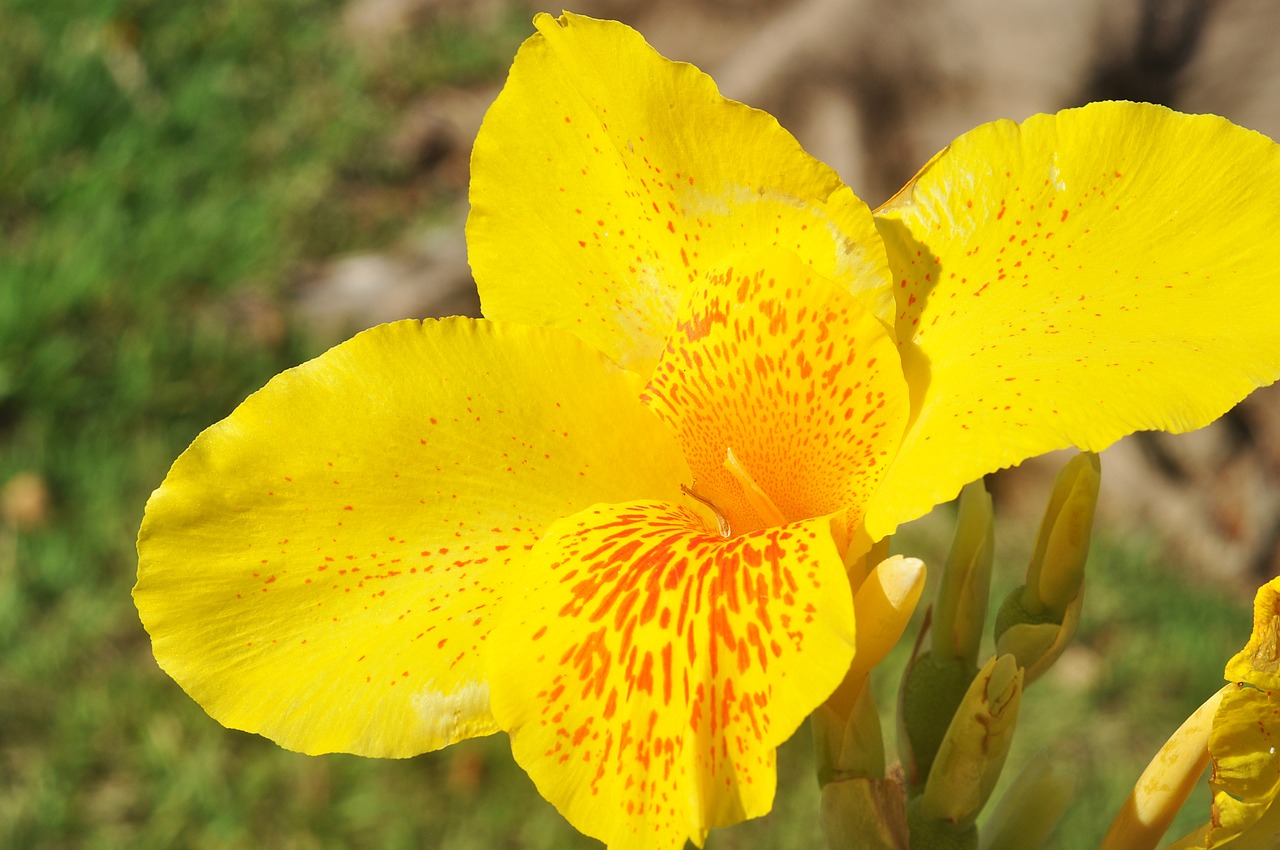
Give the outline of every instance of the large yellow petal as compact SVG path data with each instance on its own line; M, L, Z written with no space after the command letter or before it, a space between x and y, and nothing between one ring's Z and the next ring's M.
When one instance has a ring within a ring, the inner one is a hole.
M729 267L713 273L682 304L676 326L643 397L677 434L695 478L697 494L715 505L736 533L848 509L854 525L896 451L908 413L909 399L895 343L883 325L851 297L789 252L774 250L743 255Z
M151 498L139 537L140 566L134 596L159 662L213 717L228 726L261 733L292 750L403 757L494 730L484 672L485 641L506 598L529 580L529 551L551 522L598 502L643 497L677 498L688 471L666 429L638 402L636 380L566 333L458 319L381 325L278 377L197 438Z
M876 214L894 272L904 367L913 392L913 424L871 513L873 532L884 533L956 494L962 485L982 474L1070 444L1095 452L1137 428L1182 432L1204 425L1280 372L1280 282L1275 239L1280 227L1280 145L1214 116L1185 116L1161 107L1126 103L1100 103L1015 124L1003 121L980 127L958 139Z
M606 841L613 850L678 849L688 837L701 844L709 829L767 813L775 791L774 751L833 690L850 664L854 642L851 592L826 520L813 520L726 539L706 531L701 520L686 508L662 502L601 506L554 525L534 551L534 570L545 582L531 591L527 605L503 622L492 636L493 711L511 736L514 754L545 796L581 831Z
M713 81L691 65L666 61L625 25L566 14L557 19L541 14L534 21L539 31L520 50L503 91L487 115L474 147L467 236L471 262L487 317L566 327L624 366L646 374L659 355L684 290L732 251L775 244L794 251L821 274L879 303L886 321L893 313L884 251L867 209L828 167L808 156L772 116L720 97Z

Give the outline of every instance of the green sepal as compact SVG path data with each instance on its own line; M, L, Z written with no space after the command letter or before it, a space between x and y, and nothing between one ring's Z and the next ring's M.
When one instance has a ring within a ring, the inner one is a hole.
M923 812L923 798L917 797L907 804L907 818L911 850L979 850L979 832L975 823L958 824L930 818Z
M818 707L811 716L812 729L819 786L825 786L834 781L859 777L882 778L886 772L884 746L878 711L870 687L864 684L848 716L843 717L827 703Z
M908 840L905 796L901 783L895 779L869 778L863 777L836 781L823 786L820 803L820 819L829 850L907 850L911 845Z
M899 705L900 746L909 792L913 796L922 791L939 748L956 712L979 669L963 659L940 657L926 651L913 660L903 675Z

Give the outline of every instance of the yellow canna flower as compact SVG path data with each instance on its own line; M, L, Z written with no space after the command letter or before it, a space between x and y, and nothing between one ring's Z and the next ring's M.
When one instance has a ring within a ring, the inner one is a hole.
M1247 645L1228 662L1224 675L1229 682L1189 718L1151 762L1110 829L1102 848L1139 848L1154 847L1188 797L1206 765L1212 765L1209 782L1213 797L1210 821L1171 844L1168 848L1215 848L1229 845L1234 850L1272 850L1280 841L1280 756L1277 741L1280 736L1280 702L1275 691L1280 687L1280 577L1261 587L1255 596L1253 629Z
M1280 685L1280 577L1261 587L1255 597L1253 630L1248 644L1228 663L1224 675L1232 684L1227 686L1214 718L1208 744L1212 768L1210 783L1213 794L1212 816L1205 846L1212 848L1230 843L1232 847L1275 846L1280 809L1275 803L1280 791L1280 697L1276 692Z
M775 786L774 750L846 677L856 646L851 566L876 542L986 472L1068 444L1095 451L1136 428L1190 429L1205 424L1280 370L1272 238L1280 228L1280 151L1267 139L1224 122L1136 104L1109 104L981 127L955 142L875 215L767 115L724 99L698 69L661 58L626 26L569 15L539 17L476 141L467 243L488 321L402 322L373 329L278 377L194 441L150 500L140 534L136 602L161 666L223 725L258 732L293 750L401 758L502 729L539 789L577 827L617 848L672 848L770 808Z

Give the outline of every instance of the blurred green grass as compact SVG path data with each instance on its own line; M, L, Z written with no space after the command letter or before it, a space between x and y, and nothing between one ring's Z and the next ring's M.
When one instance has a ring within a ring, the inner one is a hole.
M373 206L355 199L407 178L381 153L383 140L403 104L435 86L501 77L528 25L520 11L483 33L446 18L389 45L378 63L361 62L339 32L337 0L239 0L210 4L139 0L4 0L0 19L0 483L23 471L37 472L52 492L50 515L40 528L0 527L0 847L43 848L549 848L598 846L574 833L536 794L497 736L405 762L373 762L350 757L306 758L216 725L156 668L128 595L135 565L133 541L145 498L183 446L274 373L318 352L288 319L286 292L301 263L387 242L404 227L402 205ZM1075 680L1052 677L1031 691L1026 710L1037 719L1019 731L1015 761L1042 745L1081 772L1080 791L1057 846L1092 847L1151 751L1218 683L1223 662L1248 636L1247 600L1180 582L1145 549L1103 544L1095 554L1079 644L1092 674ZM780 796L773 816L713 835L713 848L811 848L821 844L804 730L780 753ZM901 543L939 557L928 532L910 531ZM882 677L887 708L898 656Z

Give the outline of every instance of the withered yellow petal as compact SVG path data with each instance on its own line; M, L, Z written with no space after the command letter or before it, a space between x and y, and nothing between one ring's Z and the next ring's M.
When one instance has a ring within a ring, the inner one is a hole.
M882 534L945 500L981 474L1069 444L1096 451L1135 429L1185 431L1204 425L1280 372L1280 285L1274 245L1280 222L1280 145L1214 116L1185 116L1155 105L1100 103L1026 121L986 124L959 138L875 215L893 267L904 368L913 392L913 423L871 512L872 531Z
M519 51L505 87L485 119L474 148L467 240L485 316L567 328L624 366L645 375L657 360L685 290L738 249L776 245L796 252L819 273L878 304L886 321L893 315L884 250L867 209L828 167L807 155L770 115L722 98L712 80L693 66L664 59L627 26L565 13L560 19L540 14L534 22L539 31Z
M894 455L907 418L909 399L894 341L882 324L847 294L789 252L775 250L745 254L710 275L682 302L676 326L643 397L677 434L696 481L697 494L717 506L735 533L846 510L857 519Z
M826 519L813 520L728 538L707 531L702 520L685 507L656 501L596 507L554 525L534 551L532 573L544 579L492 635L491 669L494 715L511 736L514 755L542 792L579 830L605 841L612 850L679 850L690 837L700 846L709 829L767 813L776 785L774 751L833 690L849 666L854 646L852 595Z
M230 727L261 733L292 750L404 757L494 730L484 669L486 641L509 592L527 580L529 551L551 522L597 502L642 497L679 498L678 484L689 475L672 438L638 400L636 380L566 333L457 319L381 325L278 377L194 441L150 500L139 537L140 569L134 596L159 664L215 718Z
M1227 688L1214 719L1209 745L1212 768L1210 784L1213 794L1213 814L1208 846L1217 847L1228 843L1252 829L1274 804L1280 792L1280 695L1271 689L1260 690L1252 685L1241 683Z
M1224 676L1228 681L1248 683L1257 688L1268 690L1280 689L1280 578L1276 578L1259 588L1255 596L1253 625L1250 639L1244 648L1227 663Z

